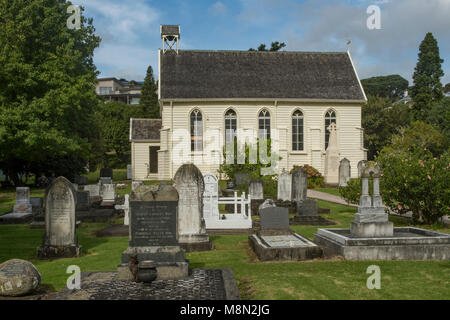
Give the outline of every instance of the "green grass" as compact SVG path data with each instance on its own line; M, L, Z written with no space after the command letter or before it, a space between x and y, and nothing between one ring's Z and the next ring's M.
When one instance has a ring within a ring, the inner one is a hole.
M314 188L314 190L326 193L333 195L340 196L339 190L336 188L331 188L327 187L329 188Z
M212 251L185 254L192 268L219 268L232 267L240 289L241 298L246 299L450 299L450 286L449 279L450 261L346 261L337 259L329 260L317 260L301 262L259 262L249 246L247 235L230 235L226 236L211 236L216 249ZM36 248L42 243L43 229L31 229L26 225L0 225L0 262L13 258L21 258L31 261L42 274L43 284L54 290L59 290L64 287L68 276L65 271L69 265L76 264L84 271L116 270L123 251L128 247L128 238L94 238L94 232L106 226L106 223L84 223L78 228L79 242L83 247L83 254L80 258L40 261L35 258ZM356 209L336 204L319 201L319 206L331 208L331 214L322 216L340 223L329 228L348 227ZM381 267L381 290L369 290L366 286L367 277L366 270L372 263ZM291 226L293 230L312 240L318 226ZM407 225L408 220L400 217L391 217L397 226ZM450 229L439 225L428 227L443 232L450 233Z

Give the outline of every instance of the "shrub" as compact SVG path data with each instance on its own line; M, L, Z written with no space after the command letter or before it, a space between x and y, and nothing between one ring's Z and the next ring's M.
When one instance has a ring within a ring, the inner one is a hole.
M324 178L322 174L315 168L307 164L302 165L304 166L298 166L294 165L290 172L292 174L296 168L303 168L307 172L308 180L308 188L312 189L313 188L318 188L323 186L324 182Z
M346 200L348 202L346 203L359 204L361 193L361 178L352 178L347 182L347 186L344 187L340 186L338 190L342 198Z

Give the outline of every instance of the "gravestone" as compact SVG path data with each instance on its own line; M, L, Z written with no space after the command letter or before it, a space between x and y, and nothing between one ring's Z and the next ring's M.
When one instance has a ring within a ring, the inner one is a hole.
M42 215L43 203L43 199L40 197L30 197L30 202L32 206L33 217L34 216L38 216Z
M24 260L16 259L12 259L0 264L0 296L8 296L13 297L26 295L38 288L41 282L41 276L39 272L32 263Z
M113 176L113 170L110 168L102 168L100 171L100 178L105 177L111 178L112 180Z
M211 250L212 244L206 231L206 226L203 214L203 195L205 186L203 176L198 168L192 164L183 164L177 171L174 177L174 186L177 190L179 195L179 214L178 219L179 241L182 247L187 251L192 251Z
M259 179L252 179L249 184L249 194L251 198L251 200L259 200L264 199L264 189L263 180Z
M99 185L101 186L105 184L113 184L113 182L112 178L108 177L100 177L99 181Z
M360 198L360 203L354 220L351 224L350 231L353 236L358 237L363 237L367 238L374 237L389 237L393 236L393 223L388 221L388 215L385 211L380 192L379 182L381 175L381 170L377 163L370 161L364 167L362 177L362 190ZM372 175L373 181L373 195L369 195L369 179Z
M88 191L82 191L78 190L76 191L77 201L76 210L84 211L89 210L90 202L90 192Z
M132 178L132 165L130 164L128 165L127 166L127 180L131 180Z
M261 211L261 210L268 207L276 207L276 206L273 200L271 199L267 199L259 206L258 211L259 215Z
M124 204L122 205L115 205L115 209L118 210L124 210L124 225L129 225L129 196L127 193L125 196Z
M100 194L102 198L102 206L111 206L114 204L115 200L115 188L114 184L102 184L100 190Z
M84 191L88 191L91 199L95 197L100 197L100 185L98 184L95 184L91 185L85 185L84 187Z
M326 150L325 161L325 183L331 185L337 185L339 181L339 148L337 138L336 127L336 123L331 123L329 127L327 128L330 133L328 147Z
M218 202L219 194L218 180L216 176L212 174L205 174L203 177L205 185L205 189L203 195L203 208L204 216L205 220L210 219L218 218L219 214Z
M317 216L318 214L318 205L316 201L314 200L306 199L308 200L303 201L301 205L298 208L298 215L305 216Z
M144 184L144 182L142 181L132 181L132 191L136 190L137 187L145 185Z
M364 160L362 160L358 162L357 167L358 174L358 178L361 178L362 177L363 169L365 165L366 161Z
M30 191L29 187L17 187L16 190L16 203L13 208L13 213L26 214L32 214L32 205L30 202Z
M261 230L283 230L290 234L289 223L289 216L288 209L280 207L271 206L269 207L265 207L260 210L260 224Z
M123 280L132 280L134 276L128 266L130 259L135 259L139 264L146 261L152 261L156 267L158 280L165 279L174 279L183 278L188 276L188 263L184 257L184 250L180 248L178 240L179 235L178 230L178 194L175 188L168 185L164 186L160 186L157 191L147 191L142 194L132 193L130 197L130 236L129 247L123 252L121 263L118 267L118 279Z
M302 202L306 200L307 194L307 173L305 169L303 168L296 168L293 173L292 176L292 192L291 197L292 201L298 202Z
M59 177L52 181L52 182L46 190L44 201L45 213L46 230L42 246L38 248L38 258L69 257L78 257L81 249L77 242L75 211L77 198L76 193L70 181L63 177Z
M344 158L340 161L339 170L339 186L345 187L346 185L347 187L347 182L350 180L351 176L351 169L350 162L348 159Z
M292 175L289 173L283 170L283 172L279 175L278 179L277 198L278 200L285 201L291 201L292 179Z

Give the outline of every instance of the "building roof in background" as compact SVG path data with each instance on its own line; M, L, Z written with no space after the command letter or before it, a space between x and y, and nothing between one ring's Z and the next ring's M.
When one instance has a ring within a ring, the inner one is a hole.
M178 54L174 52L160 52L160 67L161 99L255 99L267 98L272 99L310 99L333 100L350 100L365 101L365 96L348 52L323 53L319 52L270 52L248 51L219 51L179 50Z
M138 119L130 118L130 141L148 140L152 140L159 141L160 139L160 131L162 127L162 119Z

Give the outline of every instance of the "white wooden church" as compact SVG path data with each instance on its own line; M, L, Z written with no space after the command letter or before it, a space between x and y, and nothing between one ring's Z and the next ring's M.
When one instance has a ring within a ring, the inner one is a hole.
M223 145L240 135L248 136L255 134L277 140L277 153L282 157L277 167L278 172L289 170L295 165L309 164L325 174L325 159L330 133L327 129L331 123L335 123L339 157L350 160L352 178L357 176L357 163L365 158L366 151L363 145L363 129L361 125L361 107L367 100L349 52L273 52L241 51L179 50L180 26L161 26L161 37L163 41L163 48L159 50L159 83L158 94L162 119L130 119L130 138L132 147L132 175L134 180L163 180L172 179L178 168L185 162L194 163L202 172L216 174L223 157Z

